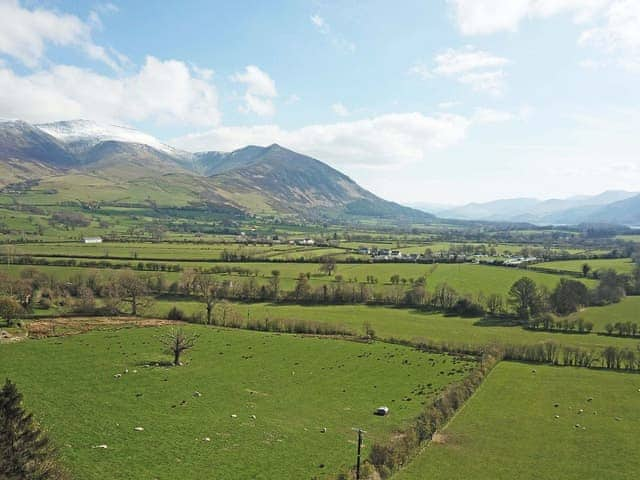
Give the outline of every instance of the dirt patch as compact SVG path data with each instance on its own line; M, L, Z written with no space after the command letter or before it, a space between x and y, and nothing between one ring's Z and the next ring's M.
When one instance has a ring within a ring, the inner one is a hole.
M184 322L179 322L161 319L153 319L130 317L58 317L56 318L46 319L29 322L27 326L28 336L31 338L38 338L55 337L79 334L88 332L94 330L115 330L123 328L148 327L182 324Z
M435 433L432 438L432 443L437 444L444 444L448 443L448 436L442 433Z

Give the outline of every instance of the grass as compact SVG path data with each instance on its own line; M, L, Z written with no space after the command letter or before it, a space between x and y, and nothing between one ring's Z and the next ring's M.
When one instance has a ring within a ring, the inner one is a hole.
M582 273L582 268L585 263L589 265L593 271L608 269L613 269L620 273L631 273L636 266L636 264L629 258L620 258L616 259L600 259L578 260L555 261L536 264L536 268L543 269L563 271L569 271L578 273Z
M572 334L531 331L518 326L505 326L499 322L484 321L480 318L464 318L415 310L376 306L351 305L339 306L320 306L276 305L264 304L236 304L240 313L254 319L279 318L301 319L333 323L344 326L358 332L363 332L363 322L369 322L379 337L412 340L418 338L424 338L439 342L480 346L493 343L508 344L531 344L551 340L564 344L599 349L609 345L636 347L637 340L593 334ZM156 302L147 314L164 318L174 304L188 314L196 312L204 313L204 304L195 301L164 300Z
M591 478L635 479L640 469L640 458L637 454L637 439L640 432L640 412L637 407L640 397L640 377L632 374L563 367L535 366L536 373L532 374L532 365L502 362L441 434L403 471L395 476L396 480L441 479L533 480L544 478L561 478L567 480L580 480Z
M157 250L155 254L166 256L166 263L180 264L185 268L194 268L199 267L210 268L218 265L224 267L238 267L258 272L259 284L265 284L274 269L281 272L281 287L286 290L292 290L295 285L295 279L302 273L309 273L311 277L311 284L318 286L324 283L335 281L335 276L340 275L346 280L354 279L363 283L369 274L378 279L378 283L372 286L375 290L385 289L389 286L391 276L398 274L402 278L407 280L406 287L410 278L416 279L424 275L427 279L427 289L433 291L437 285L446 282L460 293L476 296L480 294L488 295L494 293L506 295L512 284L521 277L526 276L552 290L562 277L558 275L505 267L498 267L470 264L387 264L339 264L333 277L320 274L318 264L310 263L282 263L254 262L242 263L182 262L175 257L176 252L171 250L161 251ZM36 266L36 268L60 278L65 278L65 273L77 273L78 270L71 267ZM135 246L121 246L118 251L124 255L133 257L137 250ZM111 256L118 256L111 247L101 246L93 246L95 252L103 252L108 248ZM15 266L8 269L14 273L28 267L27 266ZM595 286L596 281L589 279L581 280L589 287ZM144 260L140 257L128 261L134 265ZM167 279L174 280L181 274L168 274ZM199 251L194 247L194 255L205 255ZM230 278L227 274L219 275L220 279ZM88 248L84 251L93 251Z
M355 461L354 426L367 430L367 443L386 439L394 430L410 422L445 384L463 377L472 364L448 356L425 354L408 348L380 343L366 344L345 341L189 326L187 330L201 334L195 349L185 354L185 366L177 368L158 367L144 368L144 364L170 359L162 354L157 338L167 327L95 332L68 337L26 341L0 346L0 362L3 366L3 375L14 380L25 396L26 406L52 435L75 478L87 479L253 478L258 479L324 477ZM371 412L381 404L392 408L389 417L375 417ZM194 390L203 393L201 398L192 397ZM119 380L113 376L129 369ZM91 448L102 443L109 449ZM140 425L144 432L133 431Z
M590 321L594 323L594 330L602 332L605 331L605 325L609 323L613 325L619 322L623 323L628 322L633 322L640 323L640 296L631 296L623 299L620 303L608 305L603 307L589 307L579 312L572 315L573 318L581 318L586 321Z

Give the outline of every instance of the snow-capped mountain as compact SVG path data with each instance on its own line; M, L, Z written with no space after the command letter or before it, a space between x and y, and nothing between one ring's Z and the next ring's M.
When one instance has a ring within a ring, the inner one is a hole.
M68 149L77 153L84 153L100 143L108 141L114 141L147 145L163 153L180 158L190 156L188 152L183 152L163 143L153 136L125 126L109 124L102 124L87 120L71 120L35 125L67 146Z

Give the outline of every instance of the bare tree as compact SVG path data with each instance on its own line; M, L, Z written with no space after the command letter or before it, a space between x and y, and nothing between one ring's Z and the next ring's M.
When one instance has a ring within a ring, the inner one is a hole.
M211 324L212 320L212 311L214 307L217 297L218 299L219 283L210 275L199 273L194 277L193 284L197 293L197 294L206 305L207 319L207 324Z
M148 287L145 281L130 270L123 270L118 277L118 284L121 300L131 305L131 313L134 317L138 315L138 310L141 305L143 298L148 292Z
M195 334L187 335L181 327L177 329L173 329L159 339L166 348L167 353L172 354L174 359L173 362L174 366L181 366L180 357L183 352L190 349L194 346L199 335Z

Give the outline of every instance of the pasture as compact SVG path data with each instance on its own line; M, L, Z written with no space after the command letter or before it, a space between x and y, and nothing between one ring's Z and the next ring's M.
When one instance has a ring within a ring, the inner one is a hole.
M421 353L413 349L381 343L366 344L340 340L188 326L188 331L201 334L195 348L184 355L184 367L169 367L154 363L167 361L157 338L167 327L95 331L86 334L0 345L0 359L4 376L11 378L24 394L26 406L50 433L75 478L90 479L315 478L323 478L355 463L355 426L367 430L366 444L386 440L394 430L409 423L447 383L463 378L473 364L450 356ZM390 406L391 415L378 418L371 413L380 405Z
M259 285L266 284L273 271L279 271L282 289L292 290L299 275L309 274L311 286L320 286L325 283L335 281L338 275L345 281L365 282L368 276L376 278L376 283L371 285L374 291L386 288L391 285L391 276L398 275L401 279L400 287L406 288L410 287L410 280L425 276L427 283L427 290L433 292L438 285L446 283L460 293L476 297L480 294L487 296L494 293L505 295L515 281L524 276L530 277L539 285L552 289L556 286L562 276L558 275L514 268L489 266L466 263L460 264L375 263L338 264L334 275L330 276L320 272L320 264L310 263L287 263L253 262L238 263L228 262L182 262L178 259L171 258L171 252L166 252L167 259L164 263L178 264L185 268L212 268L217 267L246 269L257 276ZM62 279L89 269L82 267L34 266L33 268ZM12 265L0 267L0 271L7 271L17 274L30 266ZM215 276L221 280L230 279L240 280L244 277L236 273L222 273ZM174 281L180 277L180 272L162 273L168 281ZM595 286L596 281L591 279L581 279L589 287ZM143 259L125 261L134 266ZM99 269L102 274L108 273L110 269ZM114 264L120 261L108 260ZM143 276L149 272L140 272Z
M635 479L640 469L640 458L637 454L637 439L640 434L640 412L637 407L640 397L640 376L631 374L564 367L555 367L501 362L445 429L402 471L393 478L399 480L445 479L528 480L559 478L566 480L613 478L617 480Z
M380 338L394 338L408 340L423 339L455 345L466 344L478 347L494 343L503 344L531 344L547 341L554 341L561 344L600 349L609 345L633 347L638 343L638 339L611 337L595 333L585 334L533 331L517 325L479 318L467 318L432 312L425 312L414 309L358 305L324 306L311 306L256 303L252 304L235 304L239 313L252 319L297 319L330 323L346 327L358 333L364 333L364 323L368 322ZM170 308L174 305L188 314L199 312L204 314L204 304L194 301L181 301L177 299L158 300L145 314L154 317L165 318ZM613 307L602 307L604 316L606 309Z
M588 264L592 271L596 271L608 269L614 269L616 272L630 274L636 266L632 259L628 258L616 258L612 259L600 259L578 260L555 261L536 264L535 267L539 269L554 271L565 271L578 273L582 273L583 265Z

